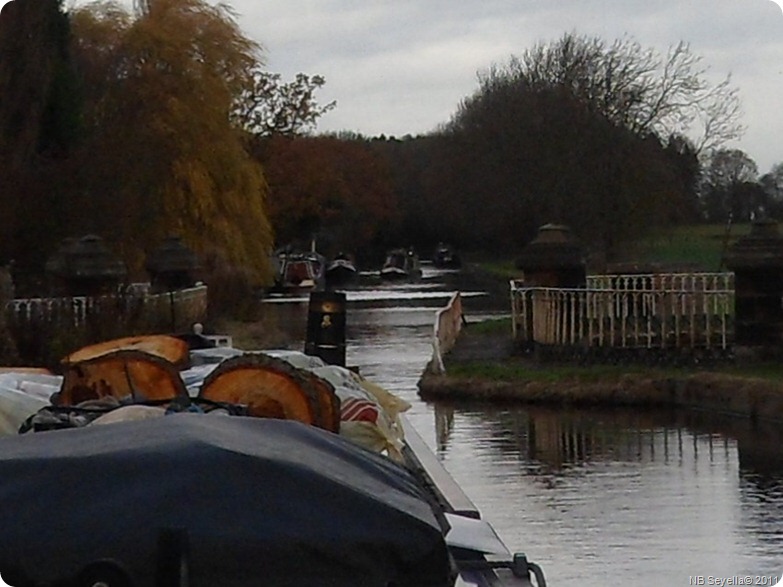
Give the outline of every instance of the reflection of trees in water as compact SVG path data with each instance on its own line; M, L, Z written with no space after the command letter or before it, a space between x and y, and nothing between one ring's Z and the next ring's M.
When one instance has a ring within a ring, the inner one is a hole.
M741 419L683 410L582 409L578 410L543 407L478 406L474 404L439 404L435 407L439 449L446 450L456 411L461 417L480 420L490 443L505 456L516 455L525 468L561 471L588 462L663 462L708 459L711 463L720 451L723 461L737 448L741 468L762 473L778 472L783 475L782 433L772 426Z
M741 523L746 533L755 536L771 556L777 557L777 565L769 568L753 569L753 573L768 574L779 573L783 550L783 434L780 426L767 423L754 423L748 420L741 420L733 423L733 433L738 442L740 502L744 505L741 509Z
M735 453L739 464L739 509L743 536L754 537L749 543L764 545L756 554L766 561L783 548L783 435L778 426L742 419L690 411L606 410L572 410L537 407L495 407L457 405L445 406L437 405L435 418L442 418L439 427L439 448L445 452L454 421L463 418L478 420L485 433L483 437L504 462L518 459L520 475L532 477L541 486L549 490L557 489L567 477L587 475L591 469L584 464L625 463L690 465L734 462ZM743 569L743 571L773 573L780 569ZM733 468L725 474L734 476Z
M777 562L771 564L767 563L767 568L747 569L747 571L759 574L771 574L780 573L783 549L783 472L779 469L773 473L764 474L741 468L739 486L742 508L740 508L741 524L744 533L754 536L758 543L753 549L763 565L765 560L770 557Z

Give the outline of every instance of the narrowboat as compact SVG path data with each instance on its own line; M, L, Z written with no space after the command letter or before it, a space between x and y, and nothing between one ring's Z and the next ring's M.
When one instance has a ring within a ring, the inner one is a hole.
M422 272L418 255L413 249L395 249L388 252L385 260L380 272L381 279L390 281L397 280L419 280L422 276Z
M348 285L356 281L359 273L356 264L351 255L340 252L327 264L325 275L327 287L331 288Z
M9 585L66 585L114 587L302 586L541 587L546 584L542 569L505 545L404 416L407 403L344 366L326 364L321 358L289 350L244 351L230 347L187 348L187 365L182 365L182 346L160 335L154 340L120 339L73 353L62 377L23 373L2 373L0 392L14 387L11 382L35 381L37 398L44 396L47 383L54 390L50 403L25 417L18 433L0 437L0 494L6 511L0 530L0 574ZM18 384L15 390L27 394L32 386Z
M326 262L324 257L315 251L308 252L280 252L275 259L275 283L271 289L272 293L298 293L323 289L325 285L325 278Z
M439 243L435 250L433 257L433 264L436 268L443 269L457 269L461 268L462 264L460 256L450 245L443 243Z

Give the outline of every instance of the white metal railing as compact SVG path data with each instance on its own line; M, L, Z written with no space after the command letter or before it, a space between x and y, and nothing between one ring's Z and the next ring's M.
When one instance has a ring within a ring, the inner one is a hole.
M205 305L207 286L200 285L168 293L149 294L147 290L123 295L84 296L46 298L18 298L9 301L6 306L6 315L12 323L50 322L62 319L68 320L75 327L83 326L89 316L110 307L127 312L132 310L140 304L149 310L167 308L172 304L178 305L198 302L203 299Z
M524 288L519 282L511 281L511 290L513 335L516 341L546 345L561 346L634 348L727 348L733 340L734 289L716 289L721 280L703 280L704 288L694 289L611 289L589 288L564 289L552 288ZM675 281L663 280L657 283L672 285Z
M463 315L460 292L455 292L451 297L448 304L436 312L436 318L433 331L433 355L431 363L431 370L437 374L441 374L445 373L445 368L443 360L443 355L449 351L454 345L461 331Z
M660 290L677 291L725 291L734 289L734 272L695 272L693 273L657 273L635 274L615 274L589 275L586 279L586 289L599 289L633 291L656 291Z

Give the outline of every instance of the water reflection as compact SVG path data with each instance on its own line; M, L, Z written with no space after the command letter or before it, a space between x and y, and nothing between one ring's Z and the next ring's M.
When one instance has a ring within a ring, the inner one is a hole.
M742 421L736 422L693 412L672 411L586 410L571 410L542 407L510 408L494 408L483 405L435 403L435 423L438 451L446 453L454 427L455 411L465 418L480 419L490 441L502 452L517 454L545 469L556 471L599 460L642 462L681 460L691 451L696 459L704 451L708 459L713 461L716 451L722 451L724 458L732 443L730 439L746 439L755 456L746 455L745 460L755 459L768 468L772 465L778 470L783 469L777 444L782 438L776 428ZM769 436L765 439L761 432L765 428ZM761 455L756 454L761 450L767 450Z
M778 427L684 411L602 410L571 410L458 403L425 403L417 397L417 382L431 354L434 315L456 288L480 294L478 290L461 287L458 275L425 272L423 284L382 287L374 283L348 292L348 363L413 404L408 416L445 465L512 549L523 551L543 565L550 585L589 587L616 585L686 586L693 575L724 577L778 573L783 568L783 436ZM273 304L273 326L287 331L293 341L304 335L307 313L306 298ZM490 316L508 303L473 294L464 303L469 322L485 312Z
M558 410L543 408L495 408L466 404L437 404L433 411L440 458L512 546L517 545L545 564L552 584L606 585L608 568L620 584L687 585L689 575L731 576L740 573L773 573L783 568L783 469L779 460L782 435L775 427L691 412L622 410Z

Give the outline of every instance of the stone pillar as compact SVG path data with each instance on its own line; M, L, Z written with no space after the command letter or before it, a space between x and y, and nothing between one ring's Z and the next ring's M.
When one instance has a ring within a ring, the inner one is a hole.
M586 286L586 257L582 247L566 225L547 224L540 227L537 235L523 250L515 262L516 267L524 272L524 286L531 287L574 288Z
M78 240L65 239L58 250L47 260L45 269L51 280L54 295L77 296L97 296L116 293L118 287L127 275L127 269L122 261L116 258L106 246L102 238L95 235L87 235Z
M151 290L156 293L183 289L194 286L197 282L197 273L200 268L200 264L194 252L185 245L179 236L168 236L158 249L149 254L145 264L145 267L151 278Z
M740 346L772 350L783 350L783 239L780 235L777 222L769 218L753 222L749 235L741 238L729 249L726 259L726 266L735 273L735 343Z
M547 224L540 227L537 235L522 251L514 265L524 273L524 288L583 288L586 284L586 258L581 245L565 225ZM545 295L534 289L523 289L520 295L524 296L522 307L525 314L522 318L523 328L516 331L517 342L523 349L541 351L541 345L551 345L551 340L546 331L552 309ZM564 324L570 321L570 308L564 308L562 318Z

